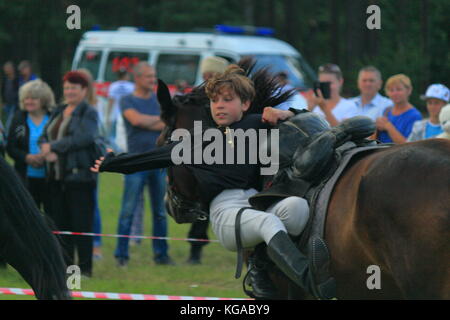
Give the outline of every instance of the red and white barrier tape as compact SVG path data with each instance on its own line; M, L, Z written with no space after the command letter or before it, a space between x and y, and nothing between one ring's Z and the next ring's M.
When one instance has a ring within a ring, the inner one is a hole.
M110 234L88 233L82 232L60 231L53 231L54 234L63 235L70 235L93 236L107 237L122 238L127 238L144 239L167 240L189 241L192 242L196 241L197 242L220 242L217 240L202 239L186 238L179 238L167 237L145 236L136 236L128 235Z
M208 297L184 296L160 295L139 294L117 293L99 292L77 291L72 291L71 293L72 297L77 298L86 298L103 299L126 300L250 300L252 299L232 298ZM34 296L34 293L32 289L10 288L0 288L0 294L15 295L25 295Z

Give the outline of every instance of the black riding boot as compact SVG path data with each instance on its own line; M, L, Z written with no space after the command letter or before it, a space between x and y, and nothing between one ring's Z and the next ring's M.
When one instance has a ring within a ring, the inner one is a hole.
M269 256L282 272L303 289L321 299L330 299L335 297L335 282L333 278L326 279L324 282L320 281L317 285L317 290L315 289L311 271L310 270L309 259L299 251L286 232L280 231L271 239L267 247L267 252ZM316 250L316 254L328 254L326 247L323 247L321 252ZM315 256L320 259L319 255Z
M254 298L259 299L272 300L278 298L278 292L271 279L268 273L268 265L271 263L266 253L266 247L265 243L257 245L252 255L248 259L248 279L252 288Z

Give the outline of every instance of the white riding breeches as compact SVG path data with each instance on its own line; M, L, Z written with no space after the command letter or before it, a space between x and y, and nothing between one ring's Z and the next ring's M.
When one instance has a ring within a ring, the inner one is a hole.
M241 233L242 246L245 248L251 248L264 241L268 243L275 234L280 231L284 231L293 236L297 236L301 233L307 222L309 217L309 208L306 200L299 197L288 197L274 204L265 211L261 211L253 209L247 209L242 213L241 220ZM214 232L223 246L229 250L233 251L237 250L235 230L235 222L238 211L242 208L251 206L248 201L250 197L258 192L254 189L229 189L222 192L214 198L210 205L210 221Z

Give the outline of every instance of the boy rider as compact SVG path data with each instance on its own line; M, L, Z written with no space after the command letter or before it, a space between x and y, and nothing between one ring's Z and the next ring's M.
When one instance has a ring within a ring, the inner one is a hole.
M308 258L299 251L289 236L299 236L309 218L309 209L306 199L292 196L273 204L265 212L249 208L243 212L240 224L242 248L251 248L263 242L267 243L267 254L276 265L295 283L309 292L314 292ZM230 251L237 251L237 242L235 234L235 226L236 216L242 207L251 207L247 199L257 193L260 188L260 164L200 164L181 164L190 168L202 190L202 201L209 206L211 225L221 244ZM255 95L253 83L238 66L230 65L225 72L210 79L206 85L206 93L210 99L211 117L226 137L228 129L257 129L269 129L280 120L285 120L295 114L290 111L279 110L266 106L262 115L258 114L245 115ZM114 156L110 154L104 159L97 160L92 172L104 171L127 173L175 165L170 158L170 152L177 143L172 143L153 151L138 155L124 155ZM331 298L335 295L331 292L320 292L320 296ZM224 148L233 147L227 136L224 140ZM245 147L247 160L250 146ZM253 281L253 290L258 285Z

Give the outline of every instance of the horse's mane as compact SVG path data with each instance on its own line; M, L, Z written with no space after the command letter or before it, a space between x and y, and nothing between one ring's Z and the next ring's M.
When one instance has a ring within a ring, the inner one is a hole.
M206 94L205 89L205 83L204 83L199 86L193 88L192 91L186 94L182 95L178 95L173 98L174 105L175 104L179 106L186 105L199 105L204 106L209 105L209 99Z
M274 107L288 100L296 93L296 89L293 89L283 92L281 86L272 72L270 72L270 67L265 67L254 72L256 61L253 57L245 57L238 62L238 66L245 70L247 76L253 81L256 94L246 114L255 113L262 113L264 108L268 106Z
M62 251L58 242L35 203L32 197L12 168L0 156L0 255L19 272L32 287L37 297L46 299L55 298L69 298L65 279L65 265L62 255Z
M256 94L246 114L257 113L262 113L264 108L265 107L270 106L274 107L286 101L296 93L296 89L293 89L282 92L282 88L273 74L269 71L269 67L263 68L254 72L256 61L253 57L247 57L242 59L238 62L238 66L244 70L246 75L253 81ZM205 82L184 95L178 95L173 98L174 105L200 105L204 106L209 104L209 99L206 94L205 89Z

